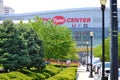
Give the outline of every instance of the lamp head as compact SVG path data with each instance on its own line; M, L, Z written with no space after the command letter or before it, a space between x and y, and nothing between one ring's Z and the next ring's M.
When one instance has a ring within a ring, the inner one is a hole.
M106 5L107 0L100 0L100 4L102 5Z
M90 36L93 37L93 33L94 32L90 31Z

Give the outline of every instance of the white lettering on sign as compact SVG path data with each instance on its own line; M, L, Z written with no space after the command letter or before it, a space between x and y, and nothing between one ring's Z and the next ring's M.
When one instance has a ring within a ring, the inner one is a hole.
M52 18L53 23L56 24L60 24L60 25L65 23L66 21L66 19L62 16L56 16Z

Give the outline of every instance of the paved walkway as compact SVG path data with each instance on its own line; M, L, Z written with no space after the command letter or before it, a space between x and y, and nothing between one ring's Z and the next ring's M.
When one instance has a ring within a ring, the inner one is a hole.
M77 75L76 74L77 78L76 80L94 80L94 78L89 78L89 74L91 73L86 71L86 67L85 67L81 65L79 68L78 66Z

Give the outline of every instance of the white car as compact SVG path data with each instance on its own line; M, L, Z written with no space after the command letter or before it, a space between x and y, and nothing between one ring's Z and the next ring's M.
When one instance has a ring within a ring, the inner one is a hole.
M105 62L105 78L108 78L110 73L110 62ZM100 80L102 77L102 63L101 66L99 70L98 69L98 73Z
M98 64L97 62L94 68L95 75L96 73L97 75L101 67L102 63L100 61Z
M92 68L94 72L97 70L95 69L99 67L99 64L101 64L101 61L100 60L96 60L96 62L95 60L92 66L94 67Z

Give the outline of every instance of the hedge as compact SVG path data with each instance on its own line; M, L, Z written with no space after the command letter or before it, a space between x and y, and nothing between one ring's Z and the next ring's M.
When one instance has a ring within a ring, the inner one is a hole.
M62 71L58 74L50 78L46 79L47 80L76 80L76 75L77 67L72 67L68 68Z

